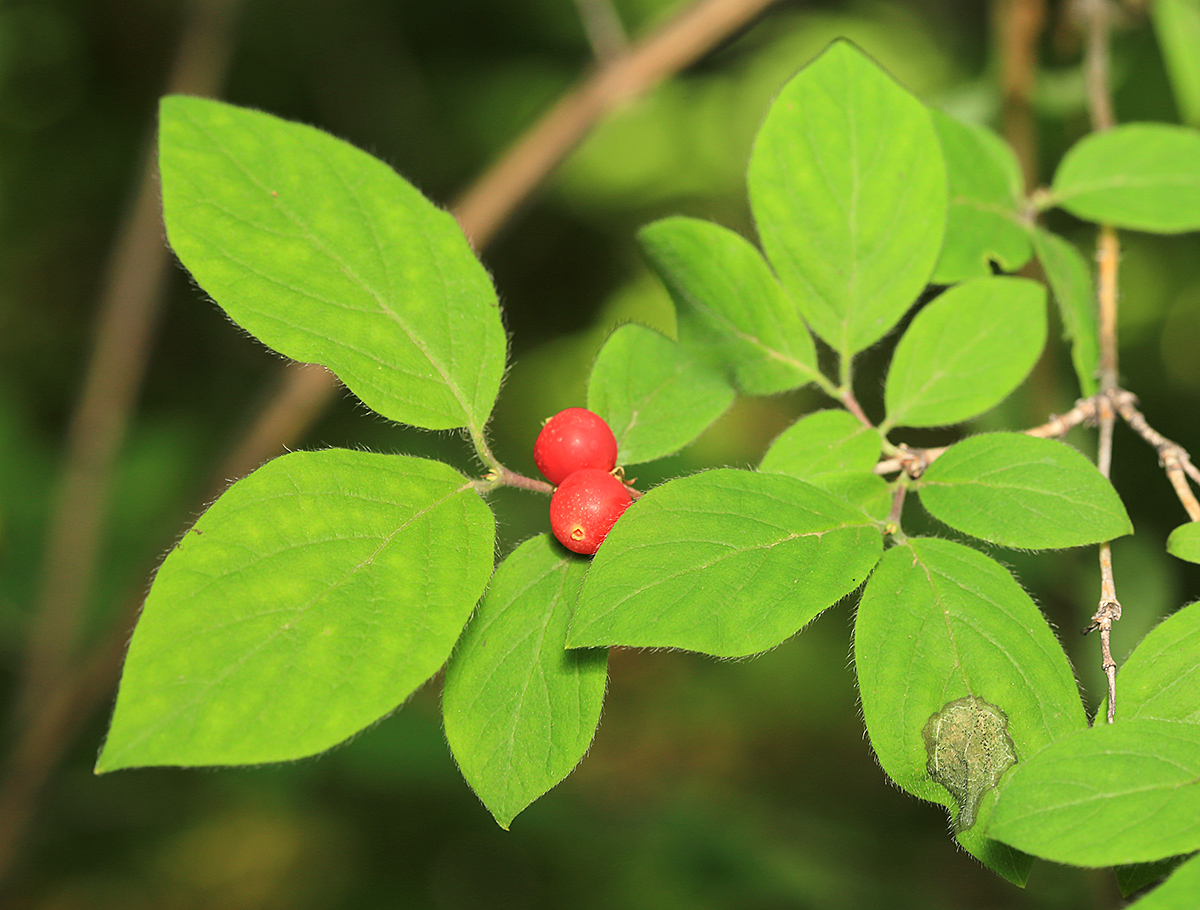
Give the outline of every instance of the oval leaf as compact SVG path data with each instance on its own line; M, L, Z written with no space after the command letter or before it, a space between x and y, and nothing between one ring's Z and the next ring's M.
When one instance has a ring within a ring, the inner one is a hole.
M1168 539L1167 544L1167 551L1178 558L1189 562L1200 563L1200 522L1190 522L1174 529Z
M1046 337L1046 294L1042 285L1022 278L992 277L975 279L951 288L921 309L899 341L889 369L885 388L886 428L899 425L921 427L955 424L982 413L1003 401L1029 373L1044 348Z
M855 619L854 656L866 729L884 771L907 792L950 809L959 841L967 850L1007 879L1022 883L1028 872L1030 860L985 837L976 821L990 810L994 783L1014 760L1019 763L1055 739L1087 725L1069 661L1039 610L1012 576L992 559L962 544L936 539L911 538L886 552L866 587ZM980 738L954 734L974 725L991 732Z
M568 775L585 754L599 721L606 683L607 651L563 649L571 608L588 565L542 535L524 542L501 563L478 610L468 626L447 667L443 697L443 714L447 739L464 776L500 825L506 829L518 813Z
M860 510L807 483L782 475L720 469L675 480L649 491L630 506L599 549L582 588L568 634L568 646L670 647L729 657L753 654L775 647L863 581L880 556L881 536L877 526Z
M1132 123L1089 134L1067 152L1054 175L1051 201L1080 218L1113 226L1160 233L1173 233L1200 230L1200 132L1194 129L1162 123Z
M941 248L946 215L947 188L941 148L928 110L850 43L837 41L785 85L770 110L754 144L748 177L751 204L766 255L813 330L845 358L869 346L893 327L927 284Z
M726 411L736 395L725 379L682 347L654 330L630 323L615 329L599 352L589 378L587 400L589 409L605 418L617 439L620 464L638 464L673 454L689 444Z
M1072 359L1082 394L1086 397L1095 394L1098 389L1099 346L1096 309L1096 296L1089 266L1078 249L1060 236L1035 227L1033 235L1036 252L1053 293L1063 325L1064 337L1070 340Z
M1200 849L1200 725L1132 718L1079 731L1063 738L1017 766L1000 786L997 803L988 825L988 834L1017 848L1060 863L1094 867L1155 860Z
M649 224L637 234L644 251L677 305L679 342L730 376L740 390L749 394L769 394L803 386L818 376L814 344L797 308L774 277L759 251L741 236L718 225L694 218L672 217Z
M1015 271L1028 261L1032 253L1030 240L1023 226L1023 180L1018 162L1011 148L996 134L982 126L963 122L935 109L930 112L943 150L949 186L949 205L943 244L931 282L937 284L951 284L974 277L991 276L993 262L1006 271Z
M389 419L427 428L482 427L493 406L505 366L506 342L494 287L452 217L434 206L383 162L317 129L217 101L171 95L162 101L159 142L164 213L169 243L195 279L237 323L286 357L327 366L367 405Z
M1132 526L1116 491L1088 459L1066 443L1014 433L988 433L970 437L950 447L929 468L917 483L923 505L933 516L964 533L1005 546L1033 549L1072 547L1101 542L1132 533Z
M1118 709L1120 718L1134 717L1193 723L1200 723L1200 603L1193 603L1165 619L1147 634L1120 668Z
M1167 880L1130 906L1130 910L1194 910L1196 903L1196 895L1200 893L1200 853L1185 862L1174 871Z
M155 765L234 765L295 759L327 750L393 710L442 666L491 573L494 535L492 512L462 476L442 463L411 457L328 450L292 453L273 460L230 488L197 522L165 560L154 581L129 647L112 724L96 771Z
M830 409L812 413L798 420L773 441L762 459L760 471L788 474L821 486L818 479L825 475L853 472L869 472L880 458L881 440L878 431L865 425L844 409Z

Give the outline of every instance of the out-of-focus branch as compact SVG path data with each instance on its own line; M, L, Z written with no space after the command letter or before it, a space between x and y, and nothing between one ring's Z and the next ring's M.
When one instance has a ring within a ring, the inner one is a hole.
M79 400L68 427L65 462L49 522L38 596L27 639L16 711L18 719L28 715L50 683L62 674L74 651L82 616L90 594L101 532L107 512L113 468L142 382L163 293L168 257L163 243L155 156L148 136L137 189L119 231L102 286L94 344ZM219 85L229 54L231 25L239 0L212 0L197 5L180 43L168 82L170 91L209 94Z
M1002 97L1001 122L1003 134L1016 153L1023 174L1025 191L1029 192L1039 185L1037 139L1031 103L1037 75L1038 44L1045 22L1045 0L994 0L993 18L1000 69L1000 85Z
M627 50L629 42L618 13L610 0L575 0L579 15L596 59L603 63L616 58Z

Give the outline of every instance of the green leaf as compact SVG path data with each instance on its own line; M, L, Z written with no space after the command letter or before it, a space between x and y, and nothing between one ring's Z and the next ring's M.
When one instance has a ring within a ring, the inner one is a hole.
M943 244L931 282L937 284L951 284L974 277L991 276L993 261L1005 271L1015 271L1028 261L1032 253L1030 240L1022 224L1023 192L1021 170L1012 149L996 134L982 126L966 123L935 109L930 112L942 147L949 185L949 205Z
M1042 285L1022 278L989 277L974 279L951 288L921 309L901 338L893 356L885 388L886 419L883 429L899 425L923 427L953 424L978 415L1000 403L1023 381L1041 354L1046 338L1046 294Z
M1195 0L1155 0L1150 9L1151 17L1182 121L1193 126L1200 126L1200 56L1195 52L1200 45L1200 3Z
M720 469L673 480L646 493L629 507L598 551L580 593L568 635L569 647L619 646L677 648L728 657L749 655L775 647L828 607L860 585L880 556L882 535L865 513L809 484L784 475Z
M616 328L600 350L592 369L588 385L587 408L605 418L616 437L621 464L638 464L675 453L695 439L729 408L736 394L723 377L679 345L655 331L632 323Z
M769 394L803 386L818 376L814 344L797 307L776 280L759 251L738 234L710 222L686 217L671 217L646 225L637 236L649 261L663 281L676 305L680 343L728 374L740 390L749 394Z
M838 408L814 412L797 421L774 440L762 459L760 471L787 474L820 486L818 479L825 475L853 472L870 472L880 457L881 437L874 428L866 426L847 411Z
M887 521L893 501L892 491L887 482L880 477L870 472L849 472L845 473L821 475L812 483L828 492L855 505L881 525Z
M929 468L915 485L927 510L935 517L962 532L1004 546L1033 549L1074 547L1109 540L1131 533L1133 528L1117 493L1107 479L1082 454L1065 443L1014 433L986 433L968 438L950 447Z
M1200 893L1200 855L1196 855L1180 866L1167 880L1141 899L1130 905L1130 910L1194 910L1196 903L1196 895Z
M1119 888L1123 897L1128 898L1135 893L1163 881L1185 860L1187 856L1177 856L1146 863L1125 864L1116 866L1113 871Z
M502 562L447 667L442 701L446 737L464 776L502 827L507 829L517 814L569 774L586 753L599 721L606 683L607 651L563 650L572 605L589 563L553 543L546 534L525 541Z
M1072 360L1083 396L1088 397L1095 394L1098 389L1096 376L1099 362L1099 347L1096 308L1096 297L1092 276L1087 263L1076 247L1057 235L1036 227L1032 236L1037 255L1054 295L1064 329L1064 337L1071 341Z
M843 40L833 44L782 88L757 137L750 162L748 182L752 207L766 255L813 330L845 358L871 345L896 324L928 282L941 248L946 216L947 186L940 145L928 109L898 85L862 52Z
M1014 578L994 560L963 544L937 539L911 538L887 551L864 590L855 621L854 656L863 713L870 740L884 771L906 792L949 808L960 844L996 872L1017 883L1024 883L1031 860L984 836L982 824L993 803L994 781L1016 757L1017 767L1038 750L1087 723L1069 662L1041 613ZM987 735L966 735L974 726Z
M1200 849L1200 726L1135 717L1078 731L1057 741L1015 768L1000 785L998 800L987 833L1019 849L1060 863L1096 867L1155 860Z
M1200 522L1190 522L1174 529L1167 541L1167 551L1178 558L1189 562L1200 563Z
M129 647L112 724L96 771L151 765L232 765L293 760L327 750L393 710L442 666L491 574L494 536L493 515L466 479L444 464L419 458L335 450L292 453L273 460L233 486L197 522L165 560L154 581Z
M1200 603L1194 603L1181 609L1161 622L1144 637L1120 669L1119 682L1118 715L1121 720L1133 717L1192 723L1200 723Z
M493 285L452 217L437 208L381 161L317 129L220 102L185 96L168 96L161 105L160 164L165 221L171 246L195 279L238 324L287 357L328 366L366 404L387 418L427 428L482 427L495 402L505 365L506 342Z
M1050 201L1083 219L1123 228L1160 233L1175 233L1200 230L1200 131L1168 124L1134 123L1087 135L1067 152L1055 173Z

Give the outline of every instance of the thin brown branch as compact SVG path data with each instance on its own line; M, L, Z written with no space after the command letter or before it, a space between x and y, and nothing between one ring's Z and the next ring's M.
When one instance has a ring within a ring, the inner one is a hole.
M1063 415L1054 415L1045 423L1025 430L1024 434L1042 438L1062 438L1072 429L1082 424L1095 422L1098 412L1098 396L1077 401L1072 410ZM914 448L901 444L899 456L879 461L873 469L875 474L886 475L903 471L915 480L949 447Z
M143 153L138 184L117 235L101 288L94 344L79 399L69 422L63 470L50 514L38 593L29 629L14 713L16 737L0 783L0 883L8 877L35 811L40 790L70 744L71 733L111 688L126 636L125 630L93 649L82 670L74 666L80 628L92 587L99 547L109 503L114 465L141 387L164 292L168 256L162 234L156 166L149 139ZM223 79L232 47L233 24L241 0L204 0L195 4L178 46L167 82L168 91L212 95Z
M629 45L629 41L617 11L610 0L575 0L581 21L597 61L604 63L614 59L627 51Z
M1136 396L1126 390L1119 390L1111 396L1114 407L1127 424L1158 452L1160 462L1180 501L1192 521L1200 521L1200 503L1188 482L1188 476L1195 478L1196 470L1187 451L1180 445L1168 439L1152 428L1138 408Z
M1000 85L1002 97L1001 121L1003 134L1016 153L1023 175L1025 192L1030 191L1039 185L1036 125L1032 113L1032 99L1038 67L1038 44L1045 22L1045 0L995 0L993 7L997 49L1000 65Z
M65 463L50 516L38 595L29 629L15 716L25 718L34 710L42 693L64 673L77 645L78 632L92 585L101 534L108 508L113 469L142 382L163 294L168 258L162 235L156 164L148 139L136 191L119 232L102 285L93 350L79 399L68 426ZM230 31L237 0L213 0L198 6L181 40L168 82L170 91L211 93L220 82L230 50Z
M1085 78L1089 111L1094 131L1108 130L1116 124L1110 86L1110 61L1109 44L1112 21L1111 0L1081 0L1085 37Z

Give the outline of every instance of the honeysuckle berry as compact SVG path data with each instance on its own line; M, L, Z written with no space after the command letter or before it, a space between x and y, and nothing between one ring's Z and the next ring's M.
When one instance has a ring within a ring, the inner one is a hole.
M584 408L573 407L562 411L552 417L545 423L534 444L534 461L541 472L552 484L559 485L571 474L582 469L598 469L608 473L615 467L617 459L617 442L607 423L598 415Z
M556 538L569 549L577 553L588 555L594 554L613 526L631 502L631 494L622 482L607 471L596 468L587 468L571 473L558 487L551 498L550 509L551 528Z

